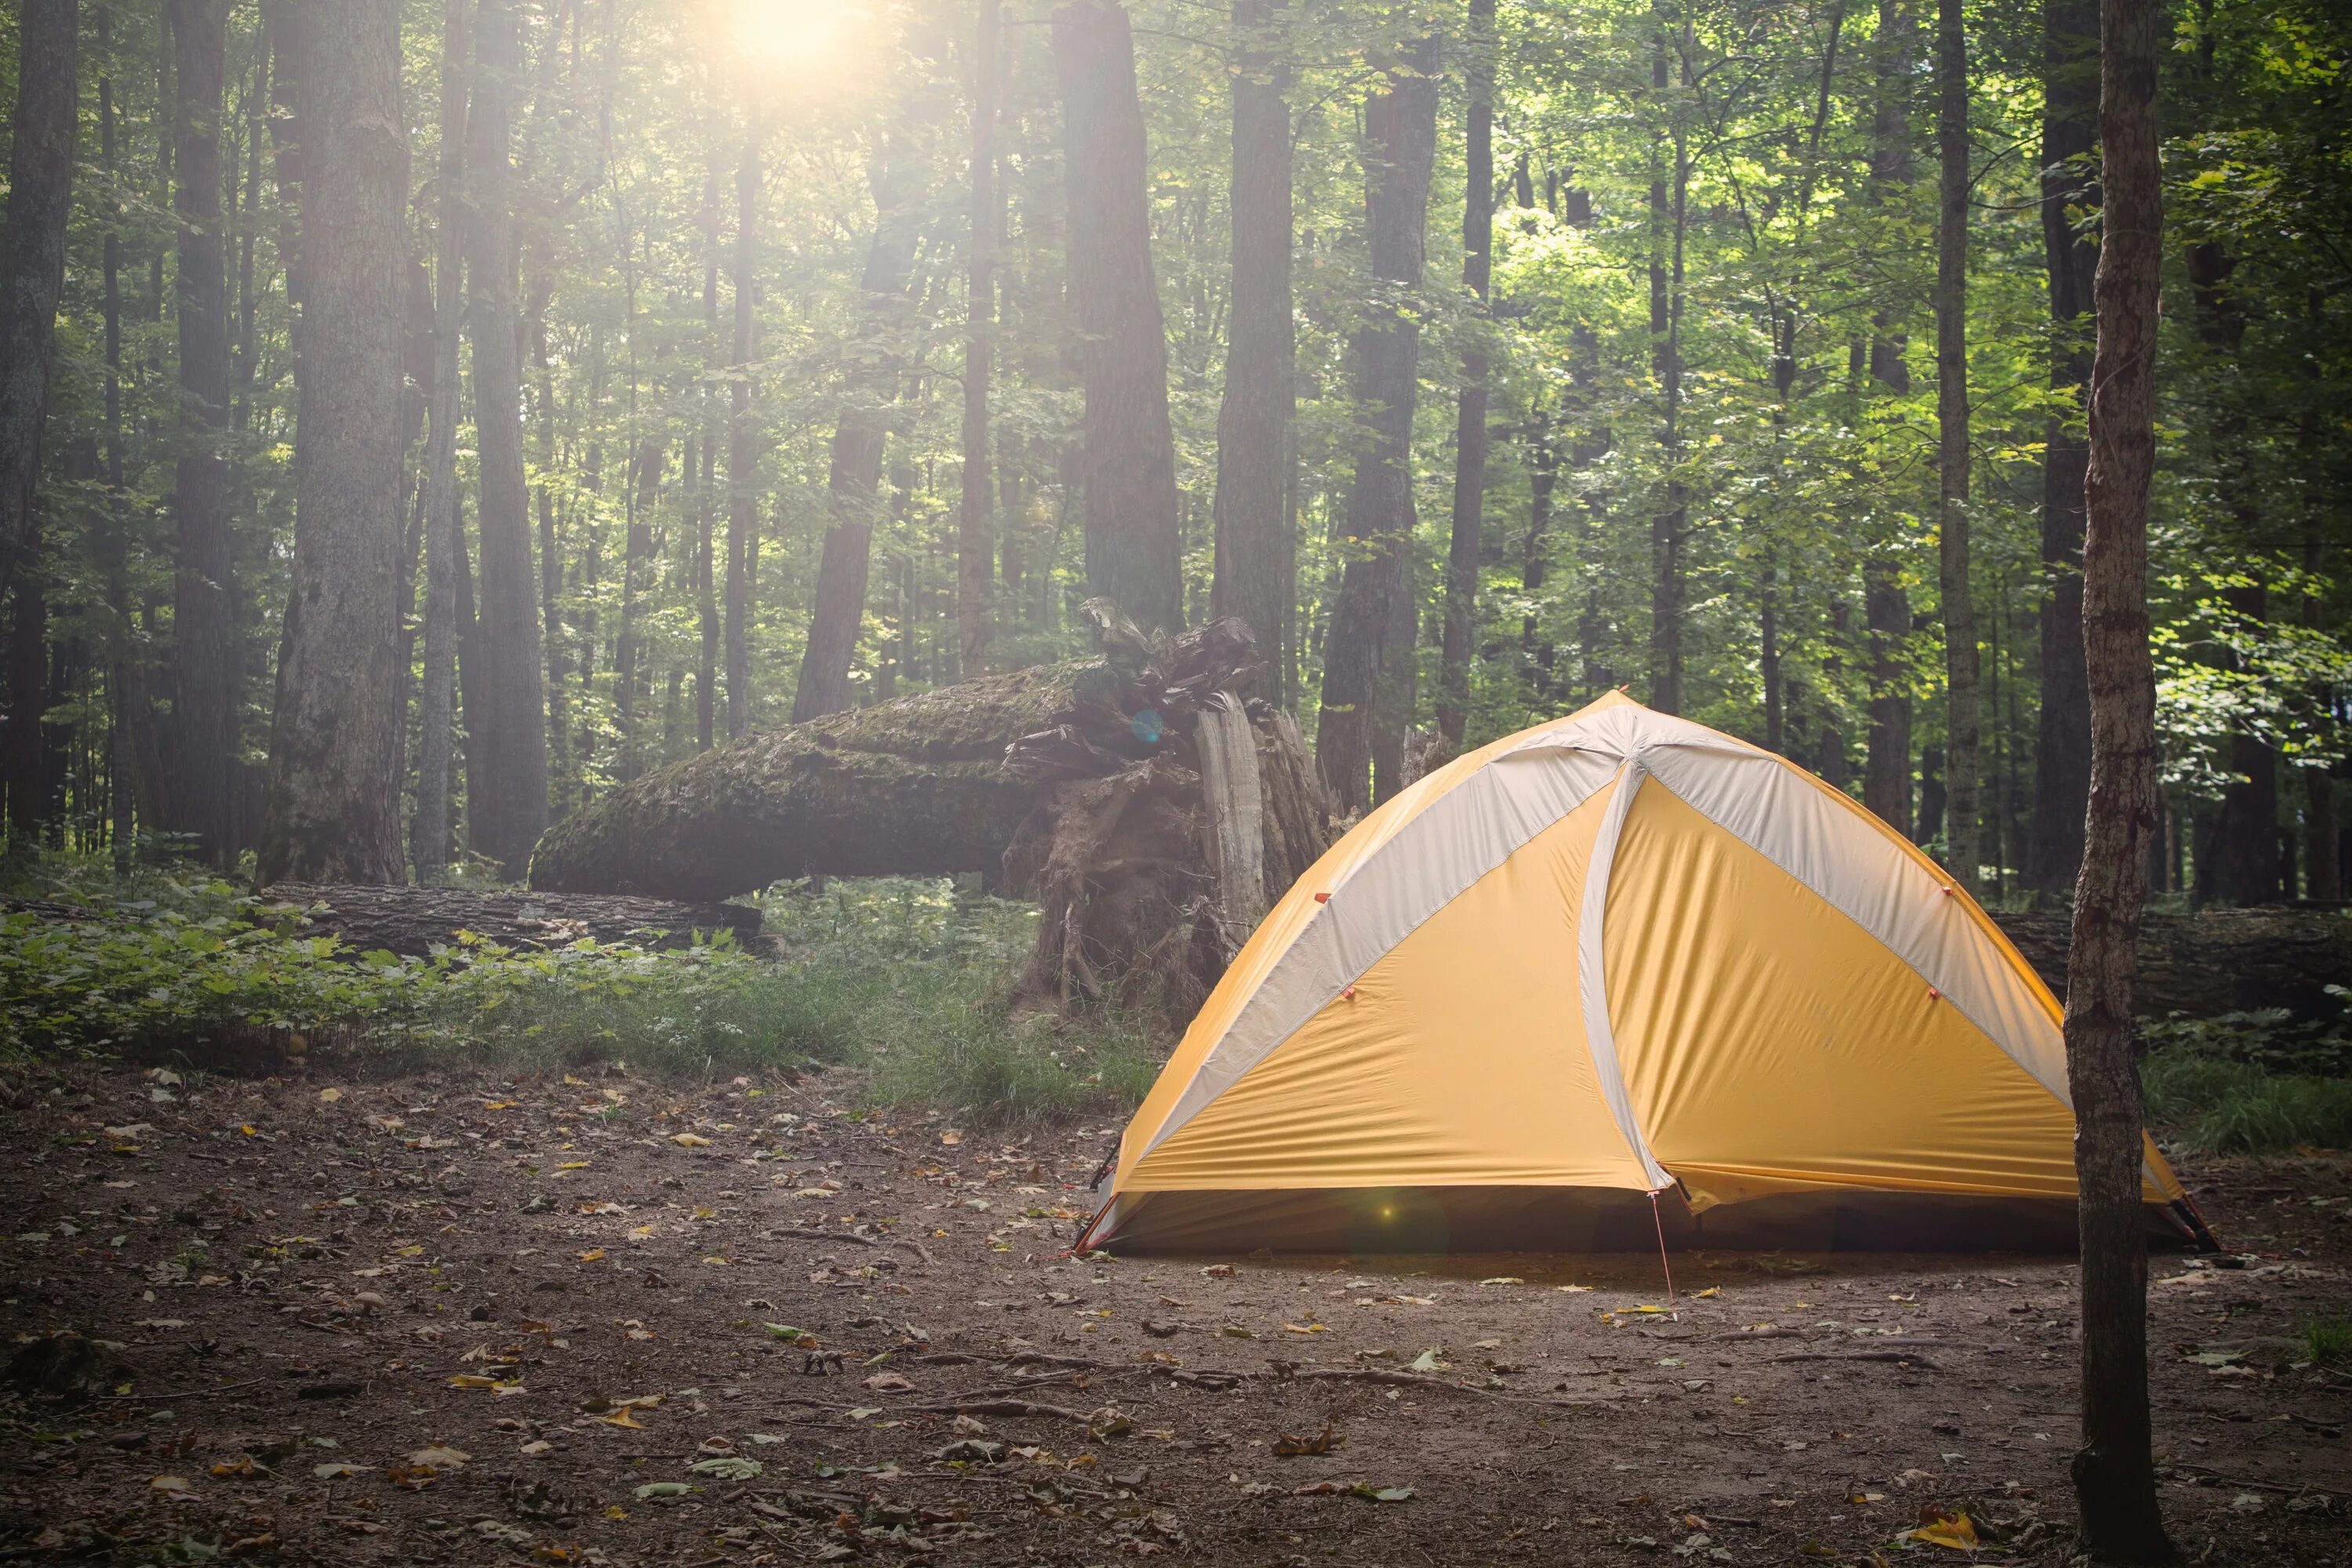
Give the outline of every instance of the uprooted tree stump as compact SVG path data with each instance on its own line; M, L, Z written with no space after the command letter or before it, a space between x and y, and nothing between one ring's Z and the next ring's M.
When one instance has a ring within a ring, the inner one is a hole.
M1267 906L1327 848L1332 835L1324 793L1294 720L1251 691L1265 671L1254 634L1232 618L1174 637L1141 636L1105 601L1088 602L1100 657L1007 673L748 737L646 776L551 828L532 857L531 887L546 892L632 894L706 903L801 876L985 873L1043 904L1039 942L1018 990L1027 1005L1141 1002L1180 1016L1195 1005Z

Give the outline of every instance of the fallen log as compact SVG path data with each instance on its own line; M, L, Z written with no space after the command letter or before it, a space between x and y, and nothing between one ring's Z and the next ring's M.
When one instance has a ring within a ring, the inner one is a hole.
M436 945L455 944L466 931L511 948L562 946L588 938L604 944L627 942L668 948L688 945L698 935L729 931L740 942L756 937L762 924L760 910L747 906L681 903L630 897L478 891L446 888L374 887L281 883L262 890L263 911L280 910L298 918L299 935L335 935L357 952L387 951L405 956L424 956Z
M549 892L627 894L709 902L803 876L939 875L997 871L1008 845L1044 792L1037 782L1009 777L1003 766L1008 746L1119 684L1107 662L1099 659L1010 672L743 738L649 774L560 822L540 841L530 865L531 888Z
M2329 989L2352 986L2352 915L2330 910L2266 907L2206 910L2193 915L2149 914L2143 919L2134 1008L2141 1018L2160 1018L2175 1013L2199 1017L2280 1007L2301 1018L2334 1018L2347 1013L2346 999ZM2064 997L2072 918L2061 910L1994 914L1995 921L2061 999Z

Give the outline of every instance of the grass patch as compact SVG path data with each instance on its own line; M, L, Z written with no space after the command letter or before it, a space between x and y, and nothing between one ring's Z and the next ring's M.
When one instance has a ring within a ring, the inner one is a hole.
M2331 1367L2352 1363L2352 1317L2338 1313L2307 1316L2299 1321L2298 1329L2307 1358L2313 1364Z
M2253 1062L2231 1059L2187 1046L2173 1046L2152 1052L2141 1065L2148 1119L2171 1131L2185 1146L2199 1152L2258 1154L2285 1152L2304 1147L2352 1148L2352 1080L2273 1072Z
M693 1079L839 1063L868 1065L877 1105L925 1107L995 1128L1131 1109L1157 1070L1144 1029L1118 1017L1078 1024L1012 1018L1007 983L1034 940L1034 907L956 892L950 882L898 879L776 888L761 900L766 930L760 952L743 952L726 932L694 949L662 951L591 942L520 951L467 937L422 958L357 952L332 938L309 936L226 880L148 868L125 879L89 861L49 858L16 868L11 890L89 910L90 920L0 916L0 1060L64 1056L219 1062L298 1052L375 1072L467 1067L517 1074L617 1059L649 1076Z

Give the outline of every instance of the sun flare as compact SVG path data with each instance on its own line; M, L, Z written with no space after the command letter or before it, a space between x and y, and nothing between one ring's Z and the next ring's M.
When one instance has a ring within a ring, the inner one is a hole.
M740 63L757 71L806 71L838 58L858 18L857 8L843 0L730 0L727 45L737 54Z

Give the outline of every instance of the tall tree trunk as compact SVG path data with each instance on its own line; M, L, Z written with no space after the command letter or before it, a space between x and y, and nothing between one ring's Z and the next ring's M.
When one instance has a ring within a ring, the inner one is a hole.
M22 0L18 26L20 56L10 155L10 174L0 306L0 593L5 593L21 555L32 545L41 435L47 406L57 311L63 278L78 116L78 0Z
M1482 555L1481 536L1487 453L1488 362L1483 340L1475 338L1465 353L1456 426L1456 454L1446 580L1437 723L1448 745L1459 750L1465 734L1477 591ZM1482 313L1487 305L1491 275L1494 202L1493 133L1496 0L1470 0L1465 221L1465 285Z
M2154 1472L2147 1376L2147 1261L2142 1224L2143 1102L2130 1044L2137 934L2145 902L2148 839L2158 829L2155 684L2146 587L2163 219L2157 110L2160 8L2155 0L2103 0L2103 67L2100 130L2104 157L2105 239L2095 283L2098 335L2090 400L2084 609L2094 749L2084 853L2076 886L2064 1021L2079 1187L2083 1443L2071 1460L2085 1544L2100 1556L2129 1563L2171 1562L2176 1556L2164 1531Z
M547 733L538 587L533 568L530 501L521 445L521 345L518 325L513 177L509 158L512 97L520 65L516 0L480 0L467 138L466 259L479 475L479 611L476 625L479 709L467 710L468 820L472 847L519 879L548 819Z
M1410 443L1417 398L1418 318L1392 297L1416 293L1423 281L1427 210L1434 160L1438 44L1433 37L1423 39L1391 69L1364 108L1367 223L1371 275L1392 289L1391 302L1371 310L1354 338L1359 404L1365 413L1342 537L1347 559L1327 636L1318 744L1318 763L1341 813L1360 812L1372 803L1367 779L1377 731L1375 707L1393 660L1412 658L1412 648L1390 646L1414 521ZM1402 727L1409 713L1388 717Z
M174 54L174 214L177 223L174 303L178 335L180 394L173 509L177 535L173 603L173 770L181 830L193 834L200 855L216 866L227 867L236 856L236 805L239 790L237 671L234 653L234 556L224 437L229 393L229 326L222 215L220 142L227 0L169 0Z
M1067 276L1086 396L1081 468L1088 591L1111 599L1142 629L1181 629L1180 511L1168 395L1166 331L1150 250L1148 153L1129 16L1120 0L1072 0L1053 12L1053 46L1063 103L1068 220Z
M697 671L697 750L707 752L716 745L719 710L718 679L721 637L715 532L718 430L709 413L710 394L707 385L696 399L700 449L698 468L692 438L688 442L687 483L692 487L695 535L694 577L698 636ZM718 287L720 246L719 181L714 167L706 187L704 231L706 243L703 304L707 352L715 369L723 363L724 349L719 328Z
M141 812L153 811L152 736L146 673L135 646L129 566L130 525L125 490L126 470L122 418L122 300L121 287L121 235L119 218L110 214L101 249L101 310L104 333L103 437L106 500L96 541L98 570L106 605L110 734L109 751L110 845L118 874L128 874ZM112 79L102 75L98 83L102 167L110 180L119 173ZM100 44L111 47L108 13L100 12Z
M459 408L459 336L463 317L461 291L467 107L467 0L446 0L441 78L440 163L435 284L433 371L428 385L428 443L425 459L425 584L416 801L408 852L419 883L436 881L446 869L452 813L450 784L455 738L457 578L464 545L456 465Z
M1905 647L1914 626L1909 596L1893 553L1874 553L1864 562L1865 619L1870 634L1868 741L1864 770L1864 804L1907 837L1913 836L1913 682ZM1907 0L1880 0L1869 196L1872 205L1904 205L1916 178L1912 144L1911 107L1915 24ZM1891 311L1876 315L1865 361L1872 383L1898 396L1909 395L1912 385L1905 338L1894 330ZM1878 542L1881 552L1895 551L1895 540Z
M1224 382L1218 420L1212 615L1237 616L1250 626L1277 673L1275 700L1285 707L1295 701L1297 565L1291 511L1296 378L1296 332L1293 299L1294 163L1288 93L1295 77L1286 29L1289 0L1235 0L1232 19L1244 46L1234 82L1232 170L1232 275Z
M48 816L44 780L43 716L47 708L48 619L44 564L37 553L23 559L7 597L10 612L5 646L6 721L0 727L0 810L5 810L5 841L12 847L37 845L42 825Z
M1910 606L1893 562L1874 557L1864 564L1865 620L1869 637L1869 731L1864 770L1864 804L1908 839L1913 825L1912 742L1911 705L1907 690L1908 668L1903 654L1913 627Z
M657 434L642 437L632 461L632 483L628 500L623 567L621 618L614 664L615 716L621 748L617 777L625 784L645 771L639 706L640 694L650 695L650 687L641 672L643 602L653 584L654 527L666 458L664 444Z
M878 494L901 354L900 346L920 230L921 184L904 132L893 130L872 168L877 220L863 274L861 337L870 352L862 370L847 377L832 445L828 479L828 524L823 545L809 637L795 693L794 723L855 706L850 674L868 595L873 527L883 504ZM978 346L984 427L986 344ZM971 363L967 363L966 414L971 415ZM982 490L987 489L985 460L978 465ZM984 545L987 520L979 522Z
M725 578L724 625L728 734L738 739L749 729L752 699L748 624L751 613L750 574L757 524L757 432L751 414L751 364L756 349L757 229L762 129L756 121L747 129L737 172L737 232L733 263L733 341L730 372L728 556Z
M404 461L400 423L407 152L402 105L399 0L349 0L317 11L305 29L306 168L303 240L308 291L299 416L307 435L298 476L295 553L259 867L261 879L382 884L404 879L399 823L398 588Z
M1980 869L1979 731L1979 661L1970 584L1969 498L1970 461L1966 321L1969 191L1969 91L1962 0L1939 0L1936 60L1938 109L1939 186L1938 268L1937 293L1938 391L1939 585L1947 670L1947 865L1958 886L1973 897L1979 891Z
M2046 588L2040 613L2040 700L2035 743L2034 797L2024 866L2027 886L2050 894L2071 890L2079 867L2089 785L2090 721L2084 657L2081 563L2087 443L2078 419L2065 407L2083 399L2091 366L2090 316L2099 247L2088 222L2100 205L2100 188L2092 163L2097 135L2099 18L2095 0L2045 0L2042 214L2053 338L2049 381L2062 408L2046 422L2041 553Z
M975 58L975 90L971 162L971 227L967 309L968 318L961 437L961 489L958 533L958 615L962 671L967 680L988 673L992 616L994 565L990 403L999 204L996 193L996 129L1002 94L1003 15L999 0L980 0Z
M1667 473L1661 507L1652 514L1652 620L1650 642L1650 706L1660 711L1678 714L1684 704L1685 546L1687 530L1686 484L1682 477L1684 375L1680 332L1684 310L1688 183L1691 171L1686 134L1677 100L1666 95L1675 79L1670 64L1670 39L1661 35L1653 61L1653 86L1670 116L1670 127L1661 135L1659 151L1671 157L1664 179L1654 177L1649 192L1652 251L1649 272L1654 366L1662 392L1661 459Z

